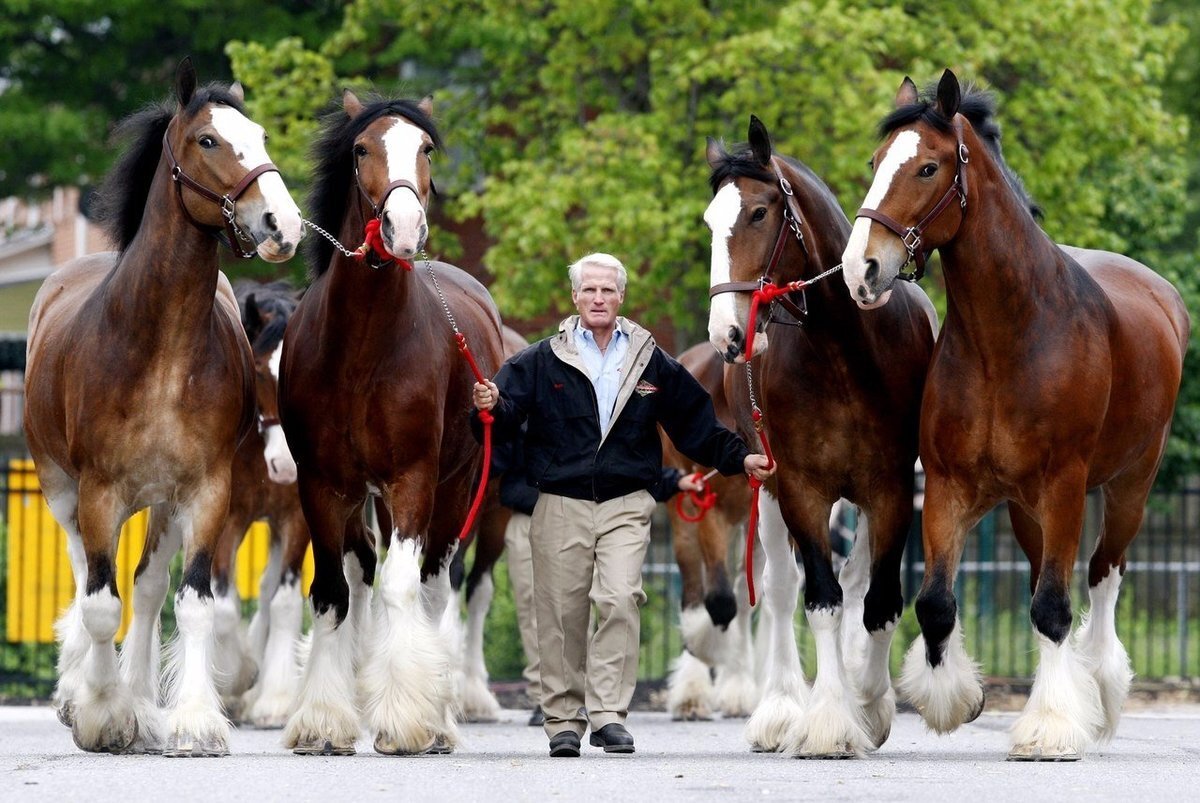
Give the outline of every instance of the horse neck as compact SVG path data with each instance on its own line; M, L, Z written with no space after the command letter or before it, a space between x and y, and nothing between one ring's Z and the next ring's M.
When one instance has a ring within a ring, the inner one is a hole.
M174 337L183 343L192 342L191 334L210 325L219 273L218 243L210 231L202 230L186 218L164 158L160 163L147 198L142 220L137 232L103 286L109 311L119 320L132 320L130 305L134 305L139 325L127 328L133 333L149 336L155 343L170 345Z
M1026 321L1060 307L1053 300L1069 290L1070 283L1062 281L1067 265L1060 250L1040 228L1020 198L1011 190L1000 168L970 127L964 133L971 156L967 206L956 237L940 250L947 291L947 330L960 328L971 334L979 348L994 342L997 334L1006 339L1016 321Z
M326 321L330 324L327 336L336 340L354 340L360 349L366 344L375 344L382 349L394 350L398 321L411 320L406 312L416 300L414 273L421 268L414 263L412 271L393 264L376 269L361 261L346 256L335 249L329 269L326 303L330 306ZM363 242L367 217L357 202L356 189L352 186L339 232L339 241L352 248Z

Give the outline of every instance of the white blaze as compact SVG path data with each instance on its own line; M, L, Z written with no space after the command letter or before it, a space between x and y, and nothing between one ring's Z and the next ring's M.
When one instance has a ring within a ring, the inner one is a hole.
M712 242L710 272L710 287L731 281L731 264L729 241L742 207L742 198L736 185L731 182L724 185L716 194L705 211L704 218L712 233ZM732 293L721 293L710 300L709 340L717 350L724 354L729 343L729 329L739 325L735 303L736 296Z
M900 168L917 155L921 137L916 131L906 130L898 134L886 152L878 168L872 185L862 205L863 208L877 209L889 192L893 181ZM857 300L856 289L865 282L866 262L866 251L872 220L861 217L855 220L851 235L843 254L843 277L853 297Z
M383 136L384 149L386 153L389 183L403 179L419 187L417 168L418 159L426 158L421 152L425 139L423 130L404 119L397 118ZM425 211L420 199L414 192L404 188L397 188L388 197L384 209L380 210L381 217L386 216L392 227L392 246L399 251L415 252L421 244L422 230L426 221Z

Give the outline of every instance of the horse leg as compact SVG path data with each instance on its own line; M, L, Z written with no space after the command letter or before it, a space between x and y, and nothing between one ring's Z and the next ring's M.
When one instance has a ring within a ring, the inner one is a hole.
M1116 605L1125 568L1125 551L1139 530L1149 492L1158 466L1158 453L1147 471L1132 471L1113 479L1103 487L1105 508L1101 532L1089 563L1088 583L1090 604L1074 640L1081 660L1097 682L1105 722L1096 736L1097 742L1106 743L1114 736L1133 676L1129 658L1116 632Z
M828 535L831 502L820 498L807 488L797 488L786 500L785 515L797 539L805 570L805 612L815 640L817 666L810 697L804 714L787 735L784 745L786 750L800 757L846 757L863 755L873 745L864 728L852 685L848 685L841 652L842 591L834 574Z
M870 586L872 561L872 541L867 515L859 508L855 536L849 555L838 576L838 582L842 590L843 606L841 641L842 654L848 676L857 679L866 667L869 640L863 621L866 594ZM834 506L831 521L837 516L841 503L840 499Z
M1042 532L1040 523L1018 503L1010 500L1007 505L1015 538L1030 564L1030 594L1034 593L1041 572L1042 550Z
M300 683L300 668L297 655L302 626L303 600L300 585L304 559L309 541L308 532L299 505L294 505L285 514L272 517L273 548L281 556L276 559L276 576L271 597L260 597L260 610L267 611L263 621L269 622L262 654L259 660L261 669L258 681L244 699L247 713L246 718L256 728L271 729L283 727L299 693ZM262 588L268 586L264 577Z
M160 614L170 586L169 564L180 549L182 534L178 526L174 526L167 505L161 504L151 508L146 540L135 576L132 620L120 652L120 663L123 677L133 694L135 712L138 722L138 736L129 751L138 753L161 753L166 740L166 721L159 706L161 636Z
M222 712L213 674L213 650L215 631L215 603L212 593L212 563L223 525L227 517L230 491L230 475L226 474L207 478L195 490L191 498L174 512L175 526L181 527L184 555L184 575L176 596L175 608L177 633L169 661L168 722L169 733L164 755L176 757L222 756L228 754L229 724Z
M79 604L81 624L91 642L82 666L82 682L74 699L72 731L75 742L81 749L92 752L123 752L133 743L137 735L137 721L132 697L119 672L114 639L122 619L121 602L117 594L114 551L126 511L113 488L92 481L85 475L80 482L78 504L78 520L86 561L85 583Z
M224 521L212 563L212 590L214 601L214 628L213 665L214 681L225 712L233 720L240 719L242 695L254 684L259 665L251 658L241 630L241 601L236 582L236 554L254 518L251 513L235 503Z
M79 484L48 459L43 459L36 464L40 487L54 518L67 534L66 544L74 581L74 596L70 605L56 621L54 628L60 647L57 670L58 678L52 700L60 722L69 728L73 725L75 702L84 683L84 663L91 645L91 639L83 625L81 604L85 593L87 578L87 557L79 528L78 515Z
M464 664L465 675L462 698L463 714L467 721L480 722L493 722L498 720L501 706L488 687L489 678L484 656L484 630L487 616L494 594L493 569L504 548L505 517L494 515L500 511L496 509L483 517L476 542L473 563L466 582L466 591L468 618L466 633Z
M1081 465L1057 473L1044 487L1035 512L1042 526L1043 537L1042 568L1031 604L1030 613L1039 645L1039 662L1028 702L1011 729L1012 747L1008 757L1013 760L1077 760L1103 727L1104 717L1096 680L1080 660L1068 639L1071 623L1070 583L1083 523L1086 486L1086 466Z
M967 531L991 504L990 500L971 501L961 498L967 494L927 467L926 492L923 525L923 539L926 567L922 587L914 607L922 633L912 644L905 657L897 689L920 713L928 727L939 733L946 733L978 717L984 705L984 694L978 665L965 652L953 586Z
M709 666L701 656L708 656L713 629L712 620L703 606L704 596L703 559L699 542L699 524L684 521L671 510L672 542L682 581L681 612L680 625L684 649L673 663L668 680L668 710L673 720L710 720L712 716L711 700L712 686Z
M364 517L367 511L365 507L350 519L344 544L343 567L349 586L349 605L348 618L353 635L353 664L356 672L366 663L366 653L374 638L374 624L371 602L378 562L378 534L368 526ZM390 517L388 528L390 533Z
M345 625L350 606L350 593L343 563L343 545L348 524L355 509L355 503L346 501L344 496L306 472L301 472L298 483L304 515L311 531L315 570L310 592L313 614L312 641L296 705L285 726L283 737L284 745L301 755L353 755L360 728L353 695L356 687L353 624Z
M796 561L787 527L780 511L778 501L765 492L759 495L759 534L764 550L764 567L762 576L763 600L768 643L765 659L765 674L762 697L746 725L745 735L755 752L779 752L792 726L803 717L808 691L801 668L794 630L794 619L801 583L801 573Z
M747 583L743 572L739 572L734 583L734 591L737 602L737 613L727 632L727 645L721 660L715 667L714 697L716 706L726 718L749 717L760 699L755 674L755 644L752 635L752 610L749 604ZM740 537L734 539L739 545L744 544L744 539ZM740 561L732 560L729 565L737 566Z
M271 525L270 532L267 563L260 579L257 608L247 629L247 641L249 652L253 660L261 667L263 663L270 629L270 602L274 597L279 585L282 572L283 548L282 539L277 527ZM245 703L249 704L256 695L259 684L255 684L247 695Z
M439 621L432 620L428 611L436 605L422 600L421 565L421 541L430 524L433 489L430 481L420 478L433 472L413 471L389 491L386 503L394 528L384 536L389 548L381 569L381 583L375 608L374 631L360 676L368 729L375 733L374 748L382 754L417 754L431 749L443 731L453 729L453 722L447 724L445 712L452 698L450 656L438 632ZM447 572L439 572L446 585L438 615L444 610L449 593Z

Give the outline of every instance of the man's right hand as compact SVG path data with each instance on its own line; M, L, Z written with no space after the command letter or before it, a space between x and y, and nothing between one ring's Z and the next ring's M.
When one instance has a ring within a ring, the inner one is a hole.
M473 400L476 409L481 410L491 410L497 403L499 399L499 390L495 383L486 379L484 383L474 383Z

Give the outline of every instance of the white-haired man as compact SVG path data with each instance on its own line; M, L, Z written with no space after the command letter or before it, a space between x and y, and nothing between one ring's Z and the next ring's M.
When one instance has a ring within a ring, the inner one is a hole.
M662 454L656 426L661 424L678 449L699 464L716 466L726 476L744 471L765 480L769 473L766 456L750 453L740 438L717 422L709 395L681 365L657 347L648 331L619 315L628 274L619 259L598 252L582 258L568 268L577 315L564 319L556 334L507 361L493 381L474 385L475 407L494 411L496 439L512 438L526 425L525 455L529 481L540 491L530 527L538 649L541 662L541 703L552 756L579 756L582 733L591 725L590 743L614 754L634 752L634 741L624 725L636 681L640 627L639 606L645 601L640 573L649 539L649 521L655 502L648 489L661 480ZM593 603L598 611L597 627L588 644L588 620Z

